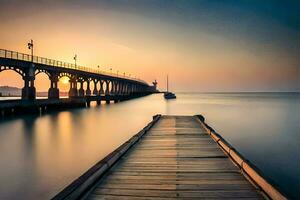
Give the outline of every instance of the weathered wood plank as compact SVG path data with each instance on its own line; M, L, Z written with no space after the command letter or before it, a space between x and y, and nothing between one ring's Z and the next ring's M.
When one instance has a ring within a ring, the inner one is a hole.
M101 196L102 195L115 195L126 196L145 197L176 198L192 197L197 198L233 198L254 198L261 199L259 193L255 192L255 191L243 190L225 190L227 191L222 190L214 191L216 190L204 191L190 191L168 190L153 190L149 189L145 190L132 189L134 190L126 189L102 189L104 188L95 190L93 194Z
M240 173L240 169L230 161L228 157L201 127L194 117L188 116L162 116L160 120L156 123L142 139L124 155L114 167L109 170L106 174L90 192L85 198L90 199L171 199L263 199L263 197L257 189Z

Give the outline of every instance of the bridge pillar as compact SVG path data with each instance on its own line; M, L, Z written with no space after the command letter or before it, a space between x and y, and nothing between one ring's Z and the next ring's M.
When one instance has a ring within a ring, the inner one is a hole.
M116 95L119 95L120 91L120 82L118 81L116 81L115 92Z
M135 86L136 88L136 92L139 93L141 92L141 86L137 85Z
M119 89L118 94L121 95L123 94L123 82L120 81L119 84Z
M83 87L83 81L80 81L80 89L78 91L78 96L83 97L85 93Z
M116 81L115 92L115 94L119 95L119 91L121 91L119 89L120 85L119 81Z
M135 93L137 92L137 88L135 84L134 84L132 88L132 92Z
M136 93L136 86L137 85L133 84L131 90L132 93Z
M134 85L130 84L128 86L128 94L131 95L133 91L133 86Z
M119 81L116 81L115 84L115 95L119 95Z
M125 81L123 84L123 94L126 95L127 95L127 83Z
M135 83L134 88L134 93L138 93L139 89L139 88Z
M125 95L128 95L129 93L129 84L128 83L124 83L124 91Z
M90 82L91 81L87 81L87 87L86 92L86 96L90 96L91 95Z
M146 88L144 86L140 86L140 93L146 92Z
M99 95L100 95L104 94L104 90L103 87L104 81L102 80L100 80L100 86Z
M123 95L123 82L119 82L119 95Z
M105 81L106 85L105 95L109 95L110 93L109 89L109 85L110 81L107 80Z
M48 99L59 99L59 95L58 82L58 76L51 76L50 79L50 87L48 91Z
M130 93L130 84L128 82L127 87L127 95L131 94Z
M76 97L78 96L77 83L76 79L71 79L69 80L70 84L69 97L72 98L72 97Z
M98 81L94 80L94 86L93 95L98 95L97 85Z
M113 96L116 92L116 81L111 81L112 86L111 87L111 92L110 92Z
M24 87L22 89L22 99L25 100L34 100L36 97L36 90L34 86L34 82L35 78L34 75L31 75L27 74L23 77L24 83Z
M122 95L122 82L118 82L118 95Z

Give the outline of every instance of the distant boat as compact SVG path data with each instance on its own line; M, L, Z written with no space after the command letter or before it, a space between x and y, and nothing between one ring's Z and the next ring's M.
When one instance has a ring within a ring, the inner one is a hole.
M174 93L170 92L165 92L164 94L164 98L167 99L176 99L176 95Z
M164 94L164 98L167 99L176 99L176 95L174 93L170 92L169 91L168 75L167 77L167 90Z

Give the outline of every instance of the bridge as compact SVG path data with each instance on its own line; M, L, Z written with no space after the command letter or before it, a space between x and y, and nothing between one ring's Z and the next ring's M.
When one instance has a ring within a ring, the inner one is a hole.
M47 110L54 109L64 109L69 108L90 106L91 101L96 101L99 106L102 101L109 103L112 101L117 102L147 95L156 92L156 81L154 86L150 86L144 81L133 77L106 72L87 67L46 58L31 55L8 50L0 49L0 72L7 70L12 70L19 74L24 82L24 86L22 89L21 100L4 100L0 101L0 113L2 117L13 114L34 113L40 113ZM42 72L47 75L49 79L48 99L36 99L35 77ZM59 95L60 93L58 86L58 82L63 77L68 77L70 88L68 92L68 99L61 99ZM91 83L94 83L93 92L91 89Z
M0 72L7 70L12 70L21 75L24 82L24 86L22 89L22 100L32 100L36 99L35 78L39 73L45 73L49 78L49 82L48 99L59 99L59 93L58 82L61 77L69 77L70 88L68 93L70 98L76 97L97 96L108 96L116 95L120 97L141 94L145 94L153 92L152 87L142 80L128 76L110 73L78 65L55 60L31 55L8 50L0 49ZM94 87L93 91L91 91L90 86L93 81ZM84 89L84 84L86 85L86 89Z

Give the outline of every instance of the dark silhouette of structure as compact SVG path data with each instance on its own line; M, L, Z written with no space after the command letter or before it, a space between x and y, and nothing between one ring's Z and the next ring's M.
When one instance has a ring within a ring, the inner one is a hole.
M152 89L145 81L125 76L119 76L118 74L106 73L102 71L76 65L46 58L40 57L7 50L0 49L0 72L6 70L12 70L21 75L24 81L24 86L22 89L22 100L34 100L36 97L36 91L34 83L36 74L44 73L49 77L50 83L50 87L48 91L48 99L59 99L59 93L58 82L61 77L68 77L70 83L69 98L77 97L111 95L131 95L141 93L148 93L152 91ZM92 81L94 84L94 89L92 92L89 85ZM86 89L83 88L84 84L86 84Z
M21 75L24 82L24 86L22 89L22 100L6 100L0 101L0 112L2 116L12 113L34 112L35 113L51 109L63 109L67 108L89 106L91 101L95 101L99 105L103 101L109 103L112 101L117 102L147 95L156 92L156 87L148 85L145 81L127 76L119 76L119 74L108 73L90 68L41 57L21 53L7 50L0 49L0 72L7 70L12 70ZM48 99L36 99L35 76L40 73L44 73L49 77L50 85L48 92ZM58 80L63 77L68 77L70 85L69 93L69 99L60 99L59 95ZM33 55L33 41L31 41L30 46ZM90 85L93 81L94 87L92 92Z

